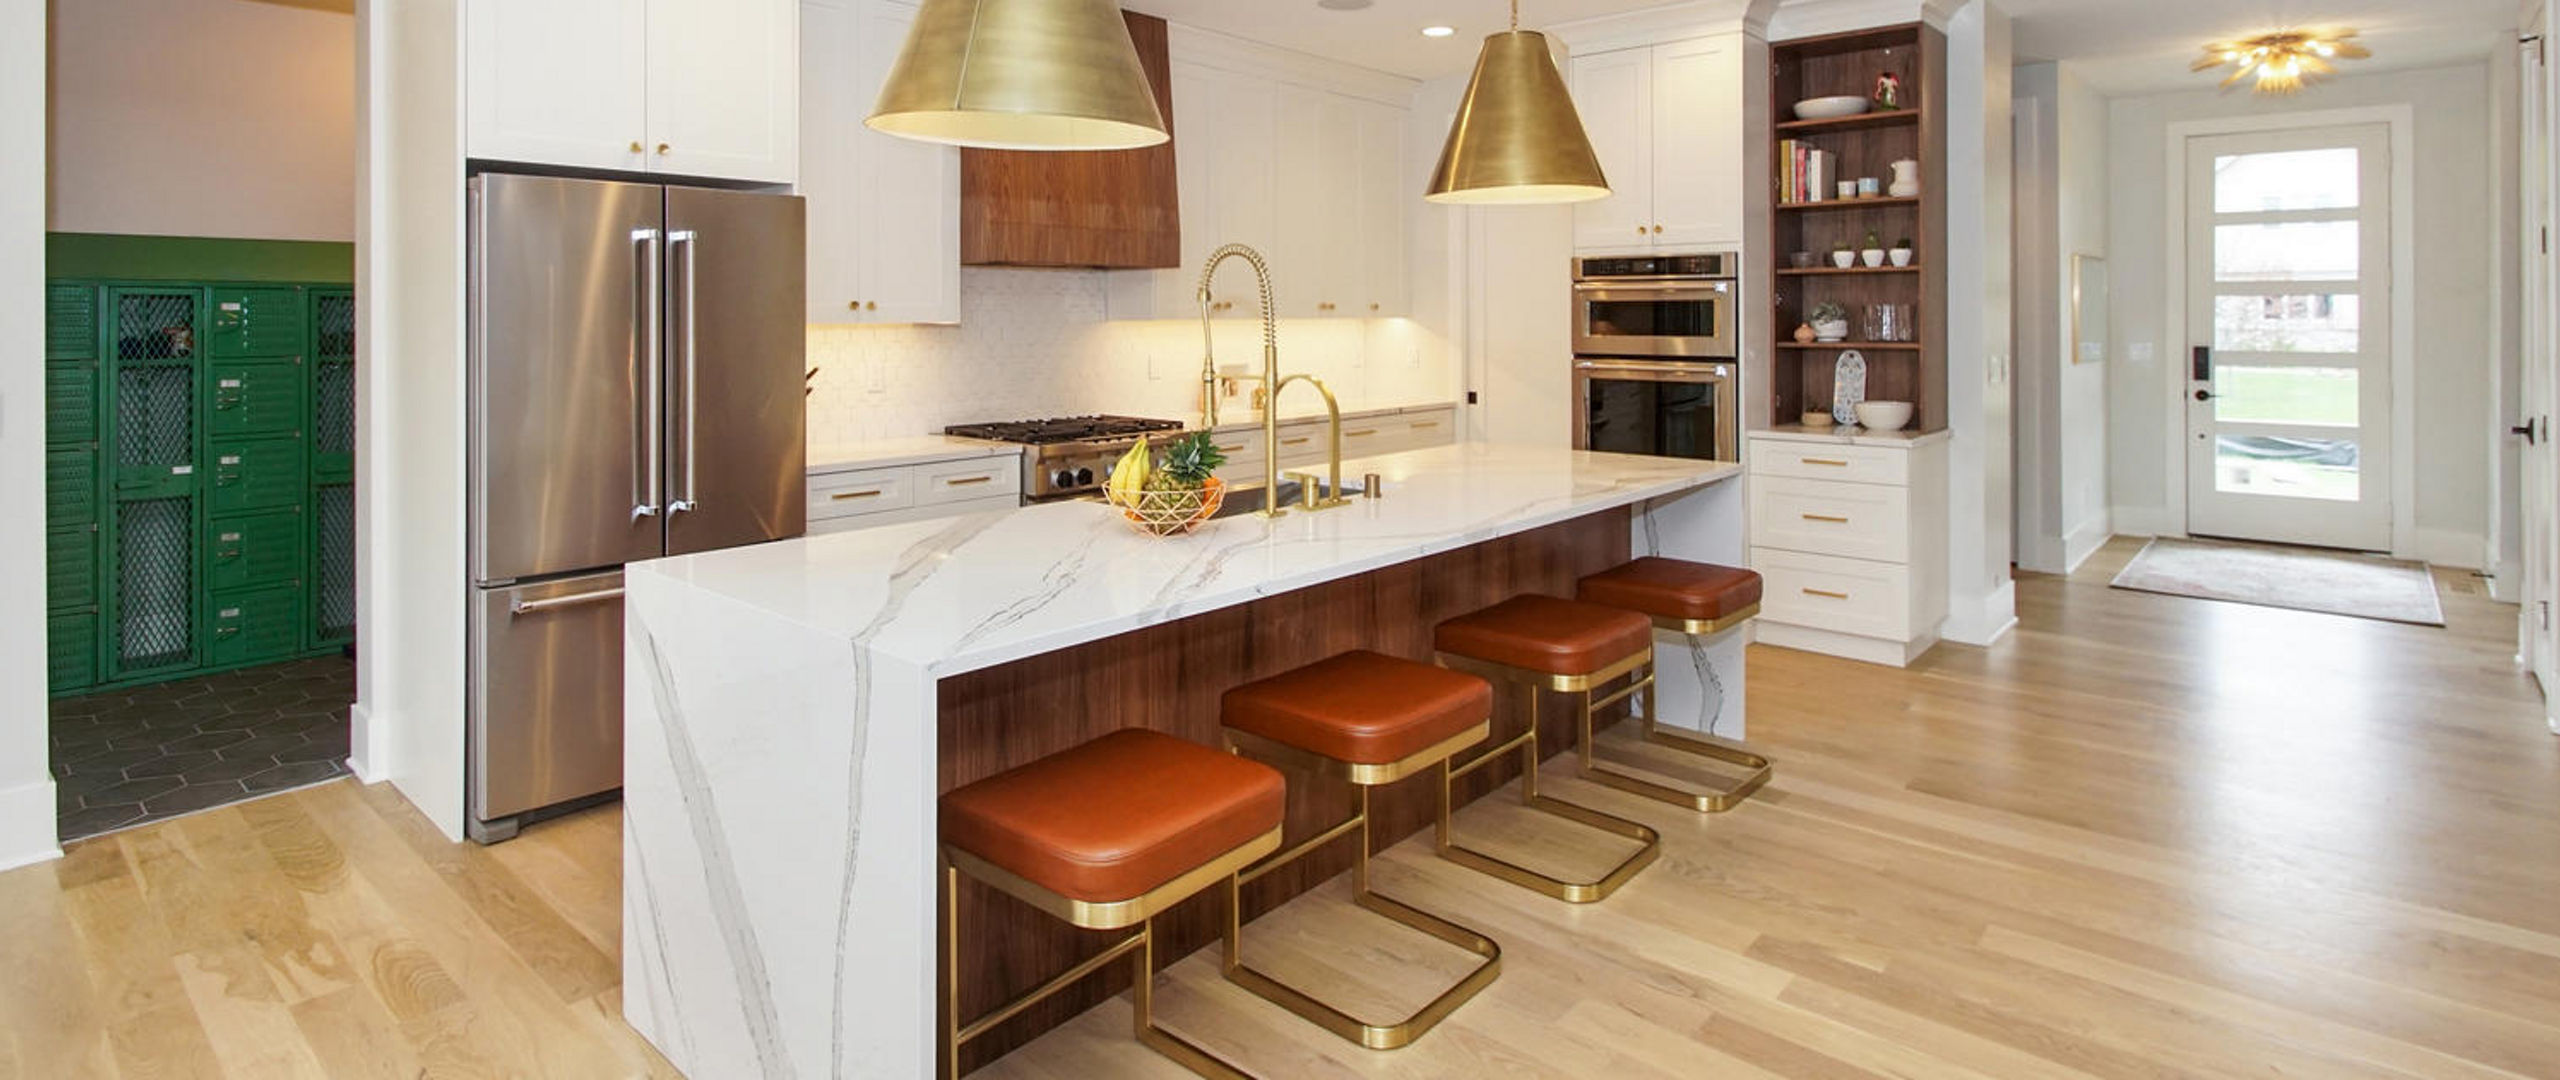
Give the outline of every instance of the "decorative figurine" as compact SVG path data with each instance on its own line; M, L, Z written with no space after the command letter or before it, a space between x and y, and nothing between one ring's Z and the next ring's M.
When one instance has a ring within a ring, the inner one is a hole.
M1817 332L1810 323L1801 323L1794 333L1794 337L1797 342L1805 344L1810 344L1815 342L1817 338Z
M1901 109L1901 82L1895 74L1889 72L1878 75L1873 94L1873 100L1879 110L1888 111Z

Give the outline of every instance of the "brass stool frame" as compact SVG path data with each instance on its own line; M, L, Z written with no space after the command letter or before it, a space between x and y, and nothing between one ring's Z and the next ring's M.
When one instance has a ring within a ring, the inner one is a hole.
M1436 822L1445 836L1451 813L1447 769L1452 756L1484 740L1491 729L1489 718L1454 737L1395 762L1376 765L1348 762L1235 728L1225 729L1228 749L1285 769L1341 779L1358 787L1358 807L1353 816L1230 877L1228 918L1225 926L1224 973L1229 980L1344 1039L1373 1050L1393 1050L1411 1044L1495 980L1500 968L1501 948L1486 934L1372 891L1369 884L1370 844L1370 791L1436 766L1443 772ZM1368 911L1483 957L1479 964L1413 1014L1388 1024L1370 1024L1241 961L1241 887L1357 830L1359 842L1354 869L1355 903Z
M1154 1024L1152 1008L1153 954L1152 917L1202 891L1278 849L1283 831L1279 826L1133 899L1103 903L1070 899L957 847L941 846L944 896L944 1075L951 1080L960 1077L960 1049L990 1029L1125 956L1135 955L1135 976L1132 989L1133 1033L1137 1040L1201 1076L1219 1080L1254 1080L1251 1075L1204 1049ZM1027 993L967 1023L961 1022L958 973L960 950L958 885L963 873L1076 927L1101 930L1138 926L1132 935Z
M1672 735L1657 724L1654 665L1647 663L1640 679L1615 693L1596 701L1586 692L1580 718L1582 774L1604 785L1706 813L1718 813L1731 809L1767 783L1773 772L1771 760L1734 742L1703 733ZM1750 774L1729 787L1698 790L1670 786L1614 770L1594 762L1594 712L1598 708L1624 699L1640 690L1643 742L1753 770ZM1693 620L1650 615L1656 628L1697 638L1720 633L1758 615L1758 603L1717 620Z
M1437 836L1439 854L1450 861L1567 902L1588 904L1608 897L1659 857L1660 833L1641 823L1538 793L1540 709L1538 689L1584 694L1586 725L1595 688L1641 670L1641 686L1650 686L1651 649L1586 675L1556 675L1446 652L1435 653L1440 665L1527 689L1529 698L1528 730L1453 768L1443 766L1443 812ZM1599 878L1582 882L1562 879L1457 843L1447 807L1451 798L1447 790L1454 780L1516 749L1522 757L1522 805L1620 837L1638 841L1642 847ZM1632 686L1607 700L1616 701L1635 690Z

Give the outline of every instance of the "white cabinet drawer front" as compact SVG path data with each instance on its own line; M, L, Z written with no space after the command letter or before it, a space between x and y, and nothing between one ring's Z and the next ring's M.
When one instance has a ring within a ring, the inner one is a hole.
M808 518L817 520L895 511L914 505L914 471L906 468L857 470L811 477Z
M1752 442L1748 468L1753 476L1791 477L1873 484L1907 485L1909 481L1909 453L1903 450L1845 445L1827 445L1763 439Z
M922 505L1005 496L1019 496L1023 465L1018 457L1007 456L918 466L915 470L917 476L915 502Z
M1909 489L1893 486L1769 477L1754 481L1751 488L1752 544L1794 551L1904 563L1910 559Z
M1753 566L1764 576L1763 617L1774 621L1843 633L1901 641L1910 638L1911 569L1904 566L1754 547Z

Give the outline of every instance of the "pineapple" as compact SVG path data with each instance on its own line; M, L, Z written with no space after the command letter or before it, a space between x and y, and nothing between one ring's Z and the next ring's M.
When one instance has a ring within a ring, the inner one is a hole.
M1225 463L1226 455L1216 447L1208 432L1195 432L1175 441L1168 446L1162 463L1147 474L1143 483L1146 491L1160 493L1155 505L1178 514L1196 513L1203 504L1203 490L1216 469Z

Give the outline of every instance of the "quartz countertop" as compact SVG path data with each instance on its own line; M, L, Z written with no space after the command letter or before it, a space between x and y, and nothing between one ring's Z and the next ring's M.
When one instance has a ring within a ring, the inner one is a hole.
M938 676L999 664L1197 613L1724 481L1739 474L1736 464L1513 445L1452 445L1365 458L1345 475L1380 474L1384 496L1314 513L1296 510L1274 520L1245 514L1209 523L1186 537L1142 536L1099 501L1052 503L657 560L629 568L811 628L849 636L865 651L917 665Z
M807 453L808 473L823 474L871 468L881 468L985 457L1018 456L1022 448L1014 444L939 435L923 435L860 442L810 446Z
M1945 440L1950 436L1949 430L1917 431L1907 429L1888 432L1875 432L1851 424L1827 429L1806 428L1800 425L1783 425L1764 430L1747 432L1749 438L1788 442L1902 448L1922 446Z

